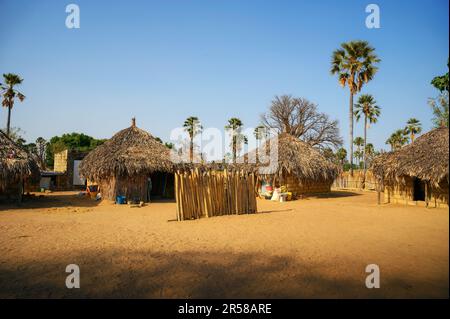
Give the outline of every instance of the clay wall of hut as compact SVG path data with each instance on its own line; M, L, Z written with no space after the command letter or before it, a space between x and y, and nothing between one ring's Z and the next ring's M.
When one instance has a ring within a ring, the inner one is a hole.
M384 189L384 203L390 203L421 206L426 206L428 201L428 207L448 207L449 192L448 183L441 183L439 189L428 184L428 189L425 193L424 184L416 179L411 177L405 177L402 182L395 183L391 186L386 186Z

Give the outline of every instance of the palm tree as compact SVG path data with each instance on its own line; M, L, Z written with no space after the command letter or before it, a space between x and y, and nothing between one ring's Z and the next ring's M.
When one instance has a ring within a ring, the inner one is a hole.
M353 142L353 143L357 148L356 153L355 151L354 156L357 160L358 158L358 165L359 167L361 156L362 158L362 147L364 144L364 139L361 137L356 137Z
M260 142L263 138L267 136L267 132L265 127L262 125L258 125L254 130L254 134L256 141L256 151L255 158L256 162L258 162L258 153L260 150L259 151Z
M14 105L15 99L17 97L21 103L26 97L20 92L15 89L15 86L20 85L24 80L17 75L10 73L6 74L3 74L3 76L5 83L3 84L0 83L0 91L2 91L3 100L1 105L8 108L7 126L7 130L6 134L9 136L10 132L11 112Z
M339 148L336 153L336 156L340 163L341 163L342 167L344 166L344 162L347 156L347 152L346 149L343 148Z
M400 130L396 130L386 141L386 144L389 144L391 147L391 151L394 151L399 149L403 146L408 143L408 138L405 134L405 131L401 129L398 129Z
M366 161L366 159L369 164L375 155L376 154L374 146L372 143L367 143L365 146L364 150L365 150L364 156L366 157L365 161ZM367 167L365 162L365 167Z
M355 151L354 152L354 157L357 161L357 165L358 169L360 169L362 156L363 156L363 152L361 150L357 150Z
M367 143L365 147L366 154L368 158L369 158L375 154L375 152L374 145L371 143Z
M198 118L194 116L191 116L186 119L183 125L185 129L185 131L189 134L190 142L190 160L191 164L193 162L194 144L194 138L197 134L201 132L202 128L202 126L201 126Z
M387 139L385 143L386 145L390 145L391 149L392 152L395 148L396 143L395 140L394 134L390 134L392 135Z
M235 163L238 150L239 150L242 143L247 144L248 140L246 136L245 136L241 133L243 125L242 121L238 118L232 118L228 120L228 125L225 126L225 129L230 132L232 139L231 143L232 149L232 157L233 163Z
M407 124L405 128L405 134L409 134L411 142L414 142L415 136L417 134L421 133L422 129L420 121L415 118L410 118L407 122Z
M353 115L353 96L360 91L365 84L372 80L378 69L375 65L381 61L375 53L375 49L369 45L368 41L352 41L341 44L341 48L334 51L332 56L331 67L331 74L337 74L339 82L342 87L348 86L350 91L349 112L349 124L350 128L349 132L350 150L350 174L353 175Z
M259 141L263 139L264 136L265 138L267 131L266 133L266 128L262 125L258 125L254 130L254 134L257 144L257 148L259 145Z
M363 158L364 178L365 180L366 171L367 167L366 162L367 158L366 157L367 133L368 124L376 123L380 114L380 108L377 104L373 96L368 94L364 94L359 97L358 102L355 106L355 115L357 122L364 114L364 139Z

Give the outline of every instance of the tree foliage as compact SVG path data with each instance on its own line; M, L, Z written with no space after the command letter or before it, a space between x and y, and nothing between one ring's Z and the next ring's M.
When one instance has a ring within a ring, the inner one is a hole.
M80 151L89 151L104 143L107 139L96 139L88 135L81 133L77 133L68 133L61 136L55 136L50 139L46 146L46 155L45 162L48 167L53 167L54 159L54 154L67 149L71 150Z
M321 148L332 147L338 147L342 145L342 138L339 134L338 120L331 120L327 114L318 111L317 105L304 98L296 98L289 95L275 96L267 113L261 116L262 123L266 128L275 130L279 133L288 133L308 143L312 146L316 146Z
M441 76L437 76L432 79L431 84L442 93L442 92L446 91L449 92L449 74L447 71L447 73ZM449 61L448 59L447 67L449 67Z

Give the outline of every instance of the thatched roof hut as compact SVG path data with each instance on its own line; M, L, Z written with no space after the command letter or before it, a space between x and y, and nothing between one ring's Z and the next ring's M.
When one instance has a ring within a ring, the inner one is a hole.
M372 165L372 169L375 176L379 181L380 185L395 188L403 187L400 189L395 189L394 192L403 193L403 197L414 199L415 186L420 187L420 182L429 191L425 200L429 199L430 193L439 194L440 198L445 201L441 195L446 195L448 203L449 167L449 128L437 128L419 137L412 143L396 151L383 154L376 158Z
M269 139L260 147L246 154L244 157L245 164L242 165L247 168L251 167L260 176L266 179L278 179L280 183L287 184L288 188L297 193L314 193L330 191L331 185L338 173L338 167L333 163L325 158L319 150L291 135L286 133L278 134L277 143L271 143L277 140ZM274 150L271 145L277 145Z
M22 183L27 179L32 178L36 179L39 175L39 168L37 163L32 156L8 137L5 133L0 130L0 192L10 195L16 195L20 196L22 191Z
M419 137L412 143L404 147L397 151L383 154L374 160L372 167L374 173L379 179L383 178L385 183L396 182L405 176L416 177L437 186L443 181L449 182L449 128L439 128L431 131Z
M102 197L114 200L117 195L127 196L129 199L138 198L145 201L148 177L153 173L160 172L173 172L173 165L170 159L170 150L158 141L149 133L136 127L134 119L131 126L117 133L110 139L90 152L83 160L79 167L81 175L89 180L97 182L102 189Z

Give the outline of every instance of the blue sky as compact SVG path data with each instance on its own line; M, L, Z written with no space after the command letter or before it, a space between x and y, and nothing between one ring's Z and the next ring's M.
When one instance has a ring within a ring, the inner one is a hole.
M342 135L347 142L348 128L348 90L339 87L336 78L329 74L331 52L345 41L359 39L368 40L375 48L382 61L379 72L363 91L374 95L382 109L381 119L369 131L369 138L377 148L387 148L384 142L395 129L403 127L408 118L415 117L422 121L425 131L431 128L431 112L426 100L439 94L429 83L433 77L447 72L449 25L448 0L400 1L333 1L179 0L153 1L71 1L79 5L81 13L81 29L67 29L65 25L67 1L0 0L0 73L12 72L19 74L25 79L21 89L28 99L23 103L17 103L12 115L12 125L24 129L26 139L31 142L41 135L46 138L68 132L83 132L98 138L107 138L130 124L130 117L136 116L138 125L165 140L169 139L170 130L181 125L186 117L194 114L200 118L204 126L222 128L229 117L240 117L246 126L257 126L261 113L267 109L274 95L288 94L304 97L318 104L320 110L339 120ZM370 3L378 3L381 11L381 29L367 29L365 6ZM6 124L6 113L3 108L0 112L1 128ZM362 125L358 122L355 136L362 135Z

